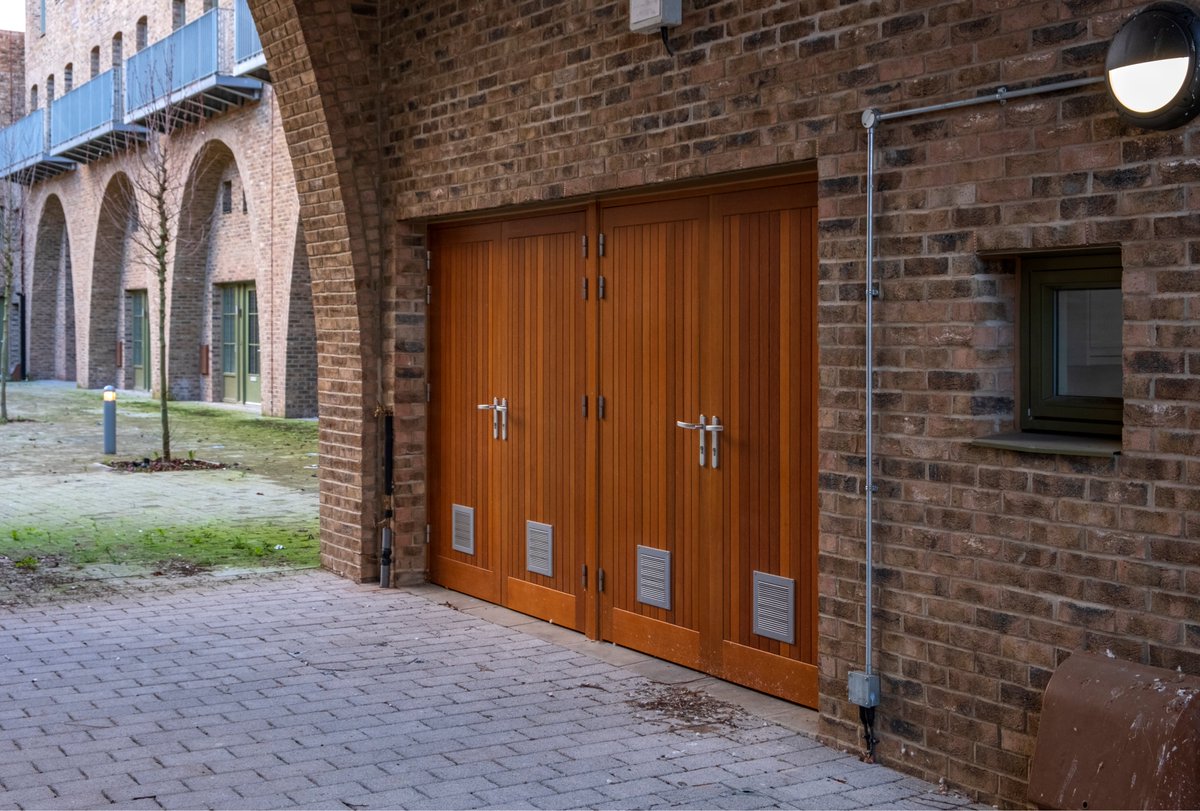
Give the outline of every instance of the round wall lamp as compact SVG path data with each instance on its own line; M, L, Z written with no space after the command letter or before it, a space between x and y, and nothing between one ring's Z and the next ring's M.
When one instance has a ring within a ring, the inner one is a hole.
M1195 10L1181 2L1159 2L1146 7L1128 20L1113 39L1108 51L1105 68L1108 88L1120 115L1128 122L1146 129L1171 129L1182 125L1200 113L1200 60L1196 57L1200 40L1200 17Z

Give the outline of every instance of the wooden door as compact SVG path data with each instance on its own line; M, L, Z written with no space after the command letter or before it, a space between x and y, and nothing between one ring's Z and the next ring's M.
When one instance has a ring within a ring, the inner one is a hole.
M606 400L606 414L600 424L598 531L601 563L607 581L601 595L601 637L692 667L703 667L702 637L706 623L715 617L716 601L708 586L711 566L717 562L716 536L709 529L700 487L699 432L678 427L677 421L696 423L701 412L700 344L708 266L706 262L707 200L691 199L604 208L600 218L608 247L599 267L607 292L600 304L600 391Z
M719 475L706 480L716 488L707 497L722 503L721 642L719 673L722 677L814 707L817 700L816 634L817 536L816 505L817 425L816 408L816 199L814 183L722 194L713 198L713 263L720 268L720 288L712 298L721 310L707 321L705 367L710 373L703 405L723 421Z
M431 356L430 477L431 571L436 582L571 628L581 628L586 614L581 577L586 545L587 424L581 408L588 368L585 303L580 292L585 272L581 246L586 217L580 212L477 226L438 228L432 234L430 337Z

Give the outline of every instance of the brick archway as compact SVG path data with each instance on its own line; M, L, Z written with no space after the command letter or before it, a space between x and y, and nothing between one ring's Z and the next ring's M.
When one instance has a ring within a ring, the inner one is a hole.
M29 368L26 373L33 378L75 381L76 377L76 350L74 290L71 249L66 216L61 200L56 194L47 198L39 215L32 261L32 278L27 321L29 325Z
M376 526L382 515L380 420L377 415L389 401L388 375L383 366L381 312L385 242L382 225L380 148L376 130L379 26L377 2L331 4L307 0L250 0L250 8L259 28L295 170L312 283L317 342L320 471L321 560L326 569L360 581L377 575Z

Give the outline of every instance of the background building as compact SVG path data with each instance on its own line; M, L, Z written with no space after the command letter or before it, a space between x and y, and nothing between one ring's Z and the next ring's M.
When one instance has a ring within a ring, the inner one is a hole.
M299 416L315 414L315 339L308 270L291 165L256 32L244 2L43 2L28 2L24 92L30 113L7 130L4 176L27 185L25 266L21 277L26 300L28 376L74 380L83 386L158 389L157 283L144 235L155 205L143 185L142 144L152 142L169 151L171 183L166 202L176 227L167 252L167 351L170 394L176 399L260 403L264 414ZM160 142L149 130L169 132Z

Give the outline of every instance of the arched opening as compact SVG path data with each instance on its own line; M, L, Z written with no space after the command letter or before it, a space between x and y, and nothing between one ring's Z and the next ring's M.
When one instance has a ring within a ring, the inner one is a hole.
M316 328L312 297L312 286L303 228L297 223L291 278L289 286L284 397L285 417L310 417L317 415L317 371Z
M51 195L45 202L39 221L32 264L31 292L28 304L29 376L33 378L76 380L75 311L70 249L65 214L59 197Z
M135 32L135 50L140 51L146 48L148 44L148 21L146 16L142 16L136 23Z
M130 253L129 247L135 200L133 186L125 174L119 173L110 180L103 196L98 219L92 274L86 385L90 388L99 388L110 384L126 388L132 387L133 350L124 339L122 296L123 285Z
M100 65L100 47L97 45L92 48L90 52L90 77L95 78L101 72Z
M231 149L221 141L211 141L201 148L194 161L184 192L176 245L169 310L169 360L171 393L178 399L199 399L237 403L262 403L264 392L259 323L266 325L271 307L269 286L260 291L257 271L260 265L248 212L230 202L243 194L243 181Z

